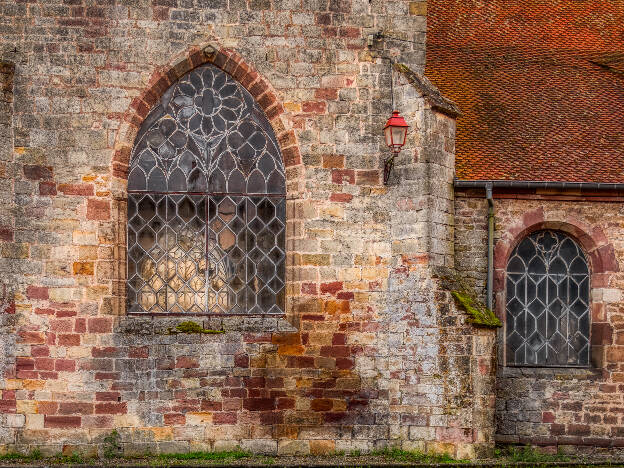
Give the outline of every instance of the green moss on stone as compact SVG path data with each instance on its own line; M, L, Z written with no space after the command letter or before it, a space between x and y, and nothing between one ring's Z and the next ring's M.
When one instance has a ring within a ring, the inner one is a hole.
M217 330L205 329L197 323L192 321L184 321L177 325L175 329L177 333L198 334L222 334L226 332L223 330ZM173 334L174 333L172 329Z
M489 309L472 297L465 291L459 291L455 290L450 292L456 300L459 306L469 315L468 322L481 326L492 327L498 327L502 326L500 319Z

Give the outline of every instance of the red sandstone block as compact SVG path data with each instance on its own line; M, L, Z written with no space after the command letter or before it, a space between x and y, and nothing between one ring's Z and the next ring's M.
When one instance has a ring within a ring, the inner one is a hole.
M35 369L38 370L54 370L54 358L39 357L35 359Z
M82 427L87 428L96 428L100 429L105 428L112 428L114 423L114 417L107 415L90 415L82 417Z
M29 299L36 299L45 300L49 299L48 288L46 287L39 287L30 285L27 288L26 294Z
M342 333L334 333L332 339L332 345L337 346L342 346L346 345L346 334Z
M23 170L25 178L29 180L48 180L52 179L52 167L48 166L34 165L24 165Z
M42 196L52 196L57 195L57 190L56 183L52 182L42 181L43 182L39 182L39 194Z
M81 416L56 416L44 415L44 428L60 428L62 429L67 428L77 428L81 426Z
M567 428L567 434L571 435L580 436L585 436L590 435L591 431L590 430L590 426L588 425L576 424L569 424Z
M599 391L602 393L615 393L617 390L617 386L613 384L600 384L599 387Z
M350 203L354 197L350 194L344 193L332 193L329 198L330 202L346 203Z
M120 376L119 373L113 372L96 372L95 375L95 380L119 380Z
M176 362L175 367L178 368L199 368L199 364L197 359L187 356L181 356L176 359Z
M316 295L317 293L317 285L314 283L302 283L301 286L301 293L303 294Z
M91 333L108 333L112 332L112 319L107 317L93 317L88 319L88 331Z
M13 242L14 236L14 232L12 228L3 226L0 226L0 241L11 242Z
M54 309L42 308L35 308L35 314L40 315L55 315L55 311Z
M105 403L95 403L95 414L127 414L127 402L107 402Z
M265 387L265 381L264 377L247 377L243 379L244 385L245 387L250 388L261 388Z
M301 316L301 319L305 321L323 321L325 320L325 316L320 314L305 314Z
M38 372L37 372L33 370L17 370L16 375L17 379L37 379L38 377Z
M344 412L326 412L324 413L323 414L323 418L325 422L330 424L343 422L348 415L348 413Z
M28 331L20 331L19 334L20 338L20 342L31 344L45 344L45 336L42 332Z
M243 408L249 411L267 411L275 409L275 400L270 398L247 398L243 400Z
M305 113L322 114L326 112L326 102L322 101L307 101L302 103L302 111Z
M49 330L56 332L62 332L69 333L73 331L73 321L66 319L62 320L54 319L49 321Z
M337 299L345 301L349 301L354 299L354 293L352 292L341 291L336 294Z
M334 282L326 283L321 283L320 288L321 294L330 294L334 295L340 290L343 288L343 282L339 281Z
M131 358L148 358L149 356L149 347L145 346L141 346L143 347L131 347L129 350L128 356Z
M543 412L542 415L542 422L547 423L552 423L555 421L555 417L554 413L550 412Z
M58 403L55 401L41 401L37 403L37 413L42 414L55 414L58 410Z
M31 346L31 353L30 353L32 357L45 357L49 356L49 347L44 345L40 345L42 346Z
M81 402L61 402L59 405L58 414L66 415L75 414L93 414L94 408L93 403Z
M14 400L0 400L0 413L15 413L16 411L16 401Z
M351 351L350 347L344 346L322 346L320 350L321 356L330 357L339 357L343 358L351 356Z
M361 36L361 32L359 28L353 27L341 27L339 31L339 33L340 37L351 38L358 38Z
M103 347L101 348L97 347L93 347L91 351L92 357L96 358L111 357L120 356L121 354L119 349L114 347Z
M301 164L301 159L300 154L296 146L291 146L293 147L286 148L282 151L285 167L289 167Z
M338 184L342 184L345 182L349 184L355 184L355 171L351 169L333 169L332 172L332 183Z
M336 88L317 88L319 89L315 89L315 97L316 99L325 100L337 100L338 96L338 89Z
M223 406L222 403L223 402L207 400L202 400L200 406L201 411L221 411Z
M57 189L65 195L88 196L94 196L94 188L93 184L59 184Z
M353 359L347 358L336 358L336 368L340 370L344 370L351 369L354 367L354 363Z
M226 424L237 424L237 413L231 412L214 412L213 415L213 424L223 425Z
M180 413L168 413L163 415L164 423L164 424L168 426L185 425L186 423L186 418L184 414Z
M314 358L310 356L288 356L287 363L287 367L294 368L314 368Z
M58 380L58 374L57 372L49 371L38 371L37 374L37 378L41 380Z
M234 357L234 365L239 368L248 368L249 366L249 361L250 363L249 356L246 354L236 354Z
M90 198L87 202L87 219L94 220L106 220L110 219L111 214L110 209L110 201Z
M75 360L67 359L56 359L55 362L55 366L54 370L58 371L73 372L75 371L76 367L76 362Z
M78 333L82 333L86 332L86 318L78 318L75 320L74 331L74 332Z
M0 393L2 393L2 400L15 400L16 396L16 394L15 390L4 390Z
M117 392L95 392L95 401L119 401L119 397L121 396L121 393Z
M280 410L293 409L295 408L295 399L293 398L277 398L276 403L276 409Z
M56 317L59 318L73 317L77 315L77 312L72 310L59 310L55 312Z
M80 335L76 334L59 334L58 337L58 344L62 346L79 346L80 344Z
M35 368L35 360L31 358L23 357L17 357L16 360L16 370L20 371L21 370L34 370Z
M592 345L612 344L612 333L613 329L609 323L592 323L591 329L592 339Z

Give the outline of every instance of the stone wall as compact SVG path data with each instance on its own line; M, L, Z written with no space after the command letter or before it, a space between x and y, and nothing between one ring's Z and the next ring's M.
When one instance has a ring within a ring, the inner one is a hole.
M424 68L425 2L350 0L333 1L253 0L210 0L62 1L0 2L1 55L15 62L12 132L15 138L1 158L12 162L13 185L3 186L3 206L14 206L0 232L0 270L16 300L5 312L2 396L2 448L26 451L37 445L46 453L98 450L115 428L125 453L220 450L238 446L259 453L299 454L371 449L389 445L448 452L465 458L491 443L491 427L482 425L490 352L482 335L466 324L432 267L453 269L452 198L454 121L432 92L395 71L399 110L405 113L412 130L390 187L381 184L381 160L387 156L381 132L390 110L390 65L378 55L391 55L417 73ZM225 70L249 90L269 118L279 141L287 172L287 312L285 316L191 317L199 326L226 331L216 335L176 333L176 325L189 317L130 317L124 309L127 162L139 124L167 86L193 67L209 62ZM378 31L413 42L385 40L368 49L366 35Z
M592 366L588 369L518 368L505 367L502 356L503 329L499 333L499 342L496 402L496 441L506 443L535 444L553 449L593 450L597 447L621 447L624 443L622 434L624 401L621 396L622 366L621 296L622 276L619 265L624 257L624 247L620 228L621 198L606 193L595 197L561 193L512 194L495 192L496 231L495 236L495 305L498 316L504 319L504 271L509 253L519 240L535 229L555 229L564 231L576 239L588 255L591 265L591 328ZM487 223L487 203L483 193L458 193L456 207L457 268L483 297L485 287Z

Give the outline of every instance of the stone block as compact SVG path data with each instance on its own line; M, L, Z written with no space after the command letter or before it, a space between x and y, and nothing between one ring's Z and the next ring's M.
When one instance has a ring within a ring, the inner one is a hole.
M301 456L310 454L310 445L309 441L301 440L280 440L278 443L278 455L283 456Z
M240 441L240 446L242 450L251 452L251 453L263 455L278 455L278 441L270 439L245 439Z

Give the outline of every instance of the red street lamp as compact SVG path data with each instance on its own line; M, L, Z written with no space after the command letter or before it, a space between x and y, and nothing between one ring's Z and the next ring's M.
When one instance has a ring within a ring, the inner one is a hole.
M408 127L409 127L403 117L395 110L392 115L388 120L384 128L384 135L387 146L391 148L392 152L392 156L385 160L384 165L384 184L387 184L390 174L394 164L394 158L401 150L405 143Z

